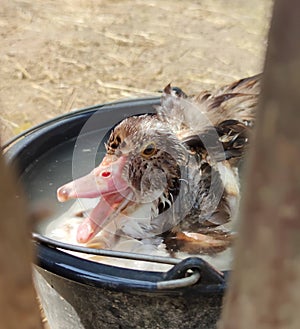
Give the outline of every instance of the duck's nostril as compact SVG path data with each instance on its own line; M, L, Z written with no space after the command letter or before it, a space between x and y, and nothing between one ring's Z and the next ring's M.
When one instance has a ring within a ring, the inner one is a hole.
M57 193L57 197L60 202L64 202L68 200L70 192L71 191L67 188L63 187L59 189L58 189Z
M111 172L105 171L101 173L101 176L105 178L109 177L111 174Z

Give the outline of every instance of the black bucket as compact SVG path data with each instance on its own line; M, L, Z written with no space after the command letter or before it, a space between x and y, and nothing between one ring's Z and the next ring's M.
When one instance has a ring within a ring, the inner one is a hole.
M76 329L165 328L215 328L221 311L222 300L226 283L226 273L220 273L200 258L188 258L181 261L171 258L145 256L143 260L170 264L174 265L169 271L161 272L135 270L93 262L70 254L65 251L69 246L46 238L39 234L33 234L37 250L37 261L35 267L35 280L37 289L51 329L61 329L72 328ZM76 146L77 136L104 135L116 124L127 116L153 112L153 106L159 104L159 98L152 98L120 102L96 106L73 112L40 125L24 133L12 143L6 154L8 161L17 165L29 201L35 203L46 196L55 212L62 212L65 207L56 201L56 190L58 185L50 182L56 181L55 174L63 178L59 185L73 178L74 172L70 155ZM137 259L138 255L99 250L100 254L112 257L125 257ZM82 176L81 168L74 175ZM36 178L42 174L43 179L39 182ZM96 145L99 155L103 150ZM52 157L55 153L59 154L56 160ZM93 159L92 167L99 159ZM87 248L78 251L89 252Z

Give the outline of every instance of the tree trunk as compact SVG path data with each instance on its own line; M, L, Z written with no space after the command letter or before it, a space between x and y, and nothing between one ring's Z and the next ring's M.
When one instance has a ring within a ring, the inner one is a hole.
M274 7L272 23L269 35L269 44L266 59L261 99L257 121L256 134L248 167L244 198L242 206L240 237L236 247L236 258L221 320L219 325L220 329L273 328L296 329L300 328L300 41L300 2L295 0L276 0Z
M20 196L20 192L15 181L4 162L4 160L0 150L0 207L1 211L0 218L0 329L41 329L42 325L35 292L33 287L31 267L32 257L32 247L30 243L30 233L24 203L21 197L16 197L16 193Z

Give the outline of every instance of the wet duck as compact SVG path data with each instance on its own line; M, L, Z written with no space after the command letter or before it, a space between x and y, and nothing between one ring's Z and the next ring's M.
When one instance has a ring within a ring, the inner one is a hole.
M156 107L156 113L129 117L124 120L113 129L106 144L106 154L99 166L87 175L64 185L57 190L58 200L62 202L72 199L100 197L98 204L82 221L77 230L77 242L92 245L96 235L102 248L113 248L120 240L128 238L136 240L143 244L162 245L172 256L181 251L191 254L209 254L223 251L231 245L235 235L233 227L240 197L239 167L249 141L254 120L260 86L260 75L240 80L213 92L206 91L194 97L189 97L178 88L166 86L161 97L161 104Z

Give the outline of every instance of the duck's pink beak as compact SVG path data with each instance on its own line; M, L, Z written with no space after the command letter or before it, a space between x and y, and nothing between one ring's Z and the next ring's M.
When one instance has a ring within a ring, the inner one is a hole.
M60 202L64 202L70 199L83 198L92 198L101 197L99 202L89 215L78 228L77 235L78 242L82 243L86 243L98 233L109 220L114 211L118 210L120 208L124 208L131 201L127 198L131 192L127 182L122 175L124 167L126 163L126 157L122 156L116 159L112 156L106 155L100 165L87 175L64 185L57 190L57 197Z

